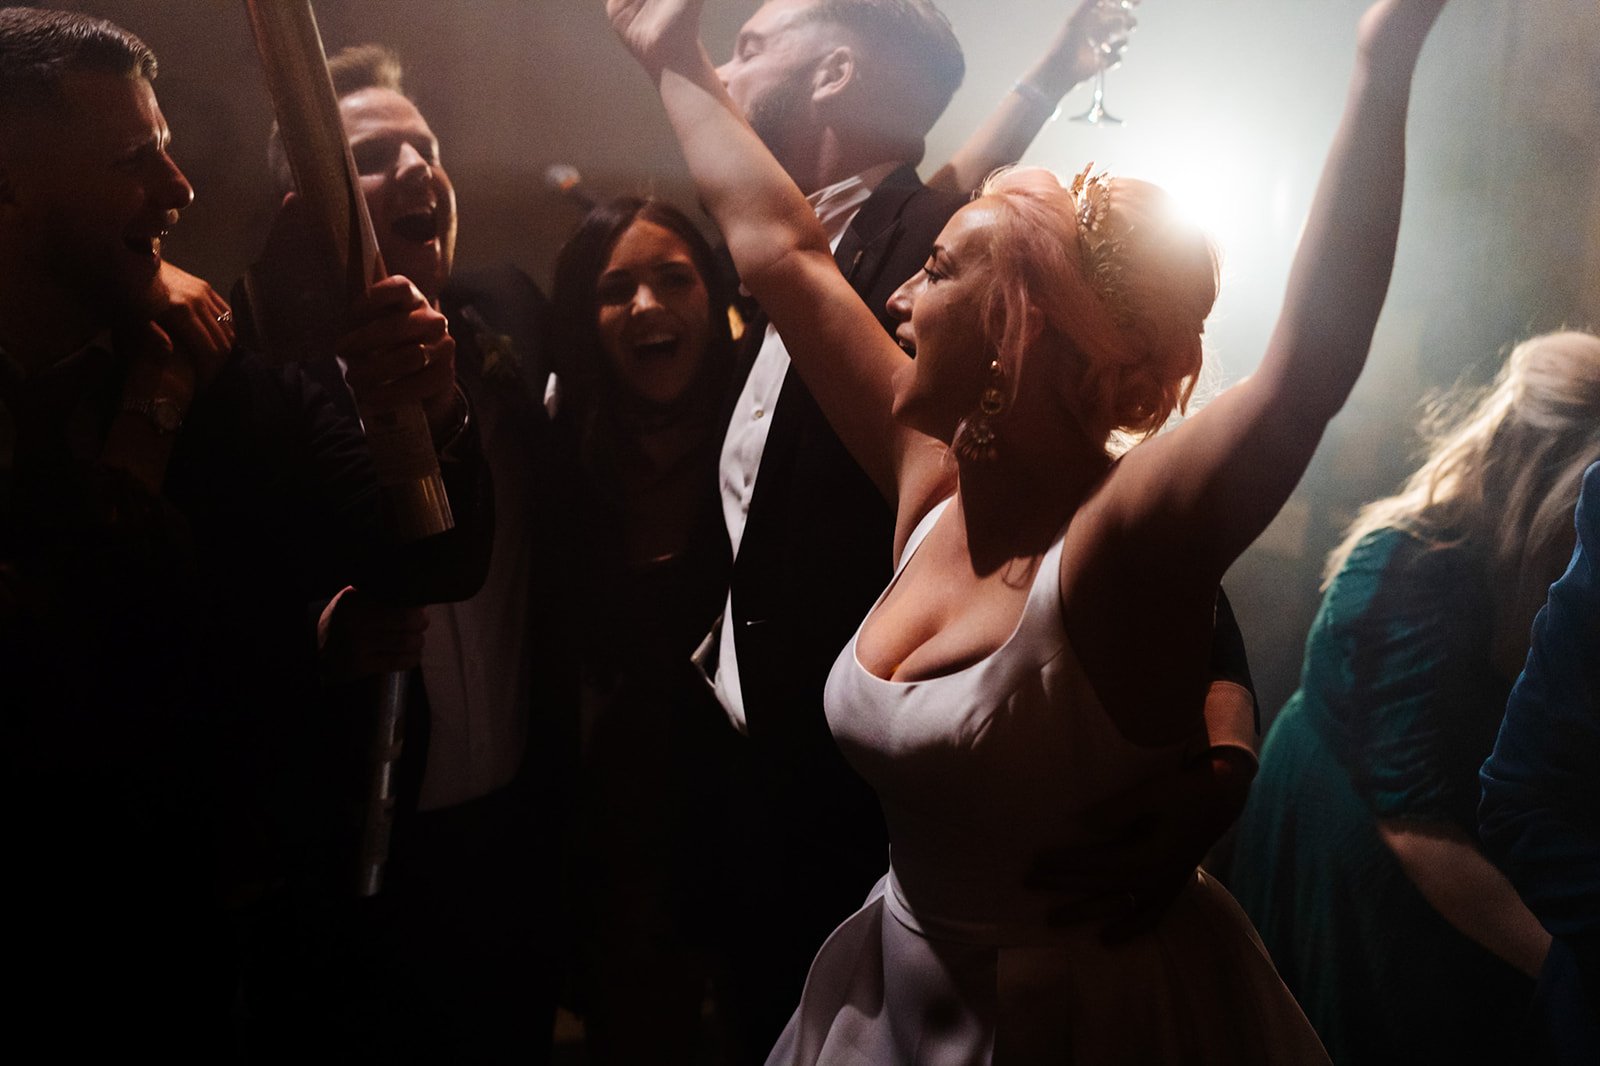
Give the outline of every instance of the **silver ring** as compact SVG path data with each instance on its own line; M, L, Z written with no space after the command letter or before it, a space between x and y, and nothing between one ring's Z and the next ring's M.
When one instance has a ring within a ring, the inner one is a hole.
M218 325L225 325L233 322L233 315L230 309L215 317Z

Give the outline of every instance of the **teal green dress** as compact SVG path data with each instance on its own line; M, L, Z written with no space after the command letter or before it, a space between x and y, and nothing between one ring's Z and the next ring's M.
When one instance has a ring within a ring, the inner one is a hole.
M1379 818L1452 825L1477 840L1478 768L1492 748L1510 686L1489 663L1491 613L1480 567L1464 548L1429 548L1410 534L1385 528L1360 541L1330 586L1308 638L1300 686L1269 731L1240 831L1231 885L1289 985L1337 1064L1520 1062L1529 1054L1527 1017L1533 982L1446 923L1412 884L1376 831Z

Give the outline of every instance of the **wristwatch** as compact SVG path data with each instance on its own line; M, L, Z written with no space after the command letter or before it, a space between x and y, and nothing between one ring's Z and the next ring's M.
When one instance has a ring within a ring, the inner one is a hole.
M170 398L158 396L150 399L123 399L119 405L118 410L142 415L147 418L158 433L164 436L178 431L183 425L183 411L178 402Z

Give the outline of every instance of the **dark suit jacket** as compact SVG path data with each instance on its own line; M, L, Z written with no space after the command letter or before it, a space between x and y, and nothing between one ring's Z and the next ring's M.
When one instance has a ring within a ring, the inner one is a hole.
M754 489L744 535L731 575L732 617L750 744L750 829L763 895L775 895L784 920L812 953L832 927L850 913L887 866L887 834L874 793L844 762L828 729L822 706L823 687L835 658L891 576L893 515L877 489L841 444L796 371L782 385ZM893 327L884 305L895 289L921 267L943 225L967 198L929 190L908 165L893 172L863 205L836 250L841 270L885 325ZM751 323L746 358L753 360L766 325L759 317Z
M796 371L789 372L782 386L751 502L746 528L731 578L738 664L751 741L779 760L810 762L834 750L820 711L822 688L832 662L890 576L893 515L877 489L841 444ZM848 280L890 331L894 326L884 306L892 292L922 266L940 229L966 198L926 189L908 166L892 173L865 203L840 242L836 257ZM759 346L762 328L752 328L753 346Z
M560 568L551 564L558 551L547 519L557 505L551 465L551 425L542 402L549 368L544 358L543 338L548 310L546 298L522 271L508 267L458 272L440 295L440 306L456 344L456 379L477 411L492 403L498 410L494 441L483 441L486 465L503 493L518 479L532 483L532 522L514 530L494 516L500 534L533 540L535 561L527 594L530 606L525 653L535 664L528 714L540 713L531 724L523 784L560 793L568 786L576 743L575 722L576 686L560 663L561 621L555 612L536 608L555 599L548 581ZM431 715L420 672L413 670L407 695L404 745L398 770L396 820L388 880L404 875L406 846L427 760ZM327 391L340 411L354 418L355 405L330 352L303 359L304 371ZM349 741L328 746L345 770L329 765L328 774L358 780L350 771L365 754L350 749L371 731L358 720ZM330 693L336 706L370 707L372 686L363 684ZM339 876L344 876L349 840L347 831L326 845ZM558 795L542 793L528 802L556 817Z
M549 837L524 843L546 852L539 859L554 863L554 837L571 788L577 755L577 688L566 649L568 617L558 606L566 589L561 572L566 545L555 525L566 499L552 423L542 401L551 367L545 339L550 309L546 297L525 273L511 266L456 272L439 299L457 346L457 378L476 410L496 405L495 440L485 440L485 456L499 493L511 504L514 488L523 491L525 511L497 515L497 538L518 538L533 542L524 653L533 664L529 702L529 733L523 766L513 787ZM409 706L417 716L410 735L414 741L402 764L402 802L413 801L420 791L427 753L427 700L416 670ZM403 859L406 827L403 816L396 828L395 855Z
M336 1060L419 1062L528 1060L537 1055L542 1011L554 1010L555 965L564 943L559 907L562 824L577 747L576 682L561 642L567 619L550 581L569 569L551 542L551 519L562 512L552 498L551 428L543 403L546 299L522 271L506 267L455 274L439 300L455 342L457 380L469 400L485 463L494 477L495 553L522 547L533 553L524 584L501 588L520 640L515 646L461 649L470 671L475 658L507 686L526 672L531 687L515 710L527 723L518 776L492 793L426 813L417 810L436 720L418 669L409 677L392 834L381 894L367 901L350 899L360 806L368 780L376 679L325 688L318 703L324 726L317 776L327 783L295 858L286 905L260 916L240 1003L257 1038L250 1055L277 1062L311 1041ZM347 413L355 410L331 354L323 350L306 365ZM511 582L518 571L495 565L488 579Z
M1482 769L1481 837L1488 852L1500 860L1523 899L1555 939L1540 979L1539 1002L1560 1062L1594 1062L1600 1055L1600 570L1600 466L1587 470L1576 514L1578 542L1566 573L1550 589L1548 601L1535 620L1526 667L1513 689L1494 750Z
M370 459L358 433L302 375L237 352L196 400L177 438L160 497L152 497L96 462L121 389L121 361L104 354L54 382L47 374L7 400L19 417L13 498L0 511L0 569L22 594L0 606L0 676L4 676L5 775L13 896L28 929L13 941L13 965L33 983L30 1020L77 1016L88 999L117 1007L100 1031L119 1033L114 1017L202 1045L213 1038L230 996L233 944L222 928L221 902L262 891L281 875L284 841L303 806L316 677L303 615L306 600L358 581L407 597L466 595L481 581L487 553L478 504L487 496L476 463L444 471L461 523L453 540L464 551L418 557L387 538ZM51 1030L51 1040L95 1040L91 1028Z

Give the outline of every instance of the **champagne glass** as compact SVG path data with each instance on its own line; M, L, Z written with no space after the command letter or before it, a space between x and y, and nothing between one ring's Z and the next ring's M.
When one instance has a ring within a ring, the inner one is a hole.
M1083 114L1072 116L1072 121L1093 125L1121 126L1124 121L1106 110L1104 103L1105 84L1107 71L1120 63L1133 24L1132 12L1140 0L1100 0L1099 7L1108 14L1114 12L1122 13L1125 17L1098 24L1088 42L1101 58L1096 74L1090 106Z

